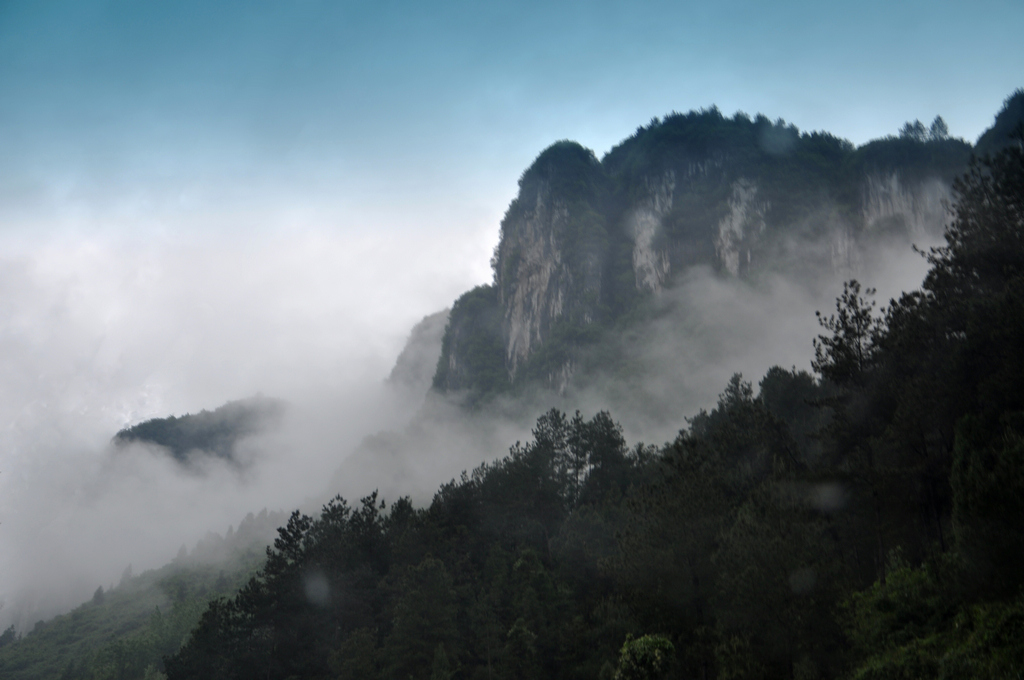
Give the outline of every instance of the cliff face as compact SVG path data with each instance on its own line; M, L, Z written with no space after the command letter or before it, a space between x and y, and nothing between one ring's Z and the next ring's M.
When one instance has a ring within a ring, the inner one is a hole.
M432 385L434 389L443 392L469 391L481 396L498 391L508 382L503 370L503 347L497 291L494 286L480 286L460 297L452 307L441 343L441 353L437 363Z
M503 314L506 360L510 378L514 378L517 367L530 356L531 348L540 345L555 321L561 318L574 283L573 273L564 259L564 247L557 235L563 232L569 219L569 211L565 204L555 201L548 186L541 186L530 199L531 205L520 219L510 220L504 233L503 244L507 245L507 253L502 260L498 284ZM586 313L581 321L586 322Z
M547 149L524 174L520 182L520 191L501 224L501 238L494 264L508 381L515 381L523 365L543 343L561 328L585 328L598 319L607 246L605 219L599 204L606 180L594 154L575 143L561 142ZM552 359L556 365L547 367L548 372L565 373L571 370L567 357Z
M765 230L765 214L771 204L758 198L758 186L749 180L742 178L732 183L731 195L727 202L728 212L718 223L718 235L715 241L715 249L718 265L734 277L741 273L741 267L745 270L751 264L751 254L758 238Z
M456 303L451 314L433 387L445 391L471 390L498 391L533 380L561 390L573 376L580 350L649 296L656 296L691 266L710 266L723 276L746 278L764 270L841 271L855 263L867 244L895 238L910 240L944 229L952 178L964 172L971 146L960 140L882 139L859 148L823 133L803 134L782 122L738 115L730 120L713 110L673 116L640 129L598 162L593 153L573 142L560 142L545 150L519 180L520 190L501 223L501 239L493 257L494 285L474 290Z
M953 197L949 184L935 177L920 181L909 183L903 180L898 172L893 171L884 174L872 173L866 176L863 183L863 196L861 208L865 233L872 235L896 232L914 237L943 231L948 222L947 207Z
M628 230L633 240L632 261L634 276L637 290L659 292L667 281L671 272L671 265L663 221L672 212L676 179L675 172L669 169L656 181L645 180L646 195L639 200L628 220Z

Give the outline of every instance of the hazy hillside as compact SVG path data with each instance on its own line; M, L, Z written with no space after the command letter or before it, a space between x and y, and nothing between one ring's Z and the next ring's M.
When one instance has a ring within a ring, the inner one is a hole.
M114 445L123 446L132 443L148 444L163 448L178 462L185 466L194 464L193 456L203 457L212 456L240 466L245 462L236 455L235 445L241 440L262 432L278 423L283 415L285 404L278 400L262 397L230 402L211 411L148 420L119 431L113 438Z
M263 563L266 547L272 543L276 530L288 517L283 513L269 513L265 509L257 515L250 514L223 536L211 532L190 551L182 546L177 557L162 568L134 575L129 564L118 583L98 586L92 599L66 614L47 621L39 621L23 634L17 633L12 625L0 640L0 676L14 680L40 680L52 678L141 678L162 666L162 657L175 652L197 623L209 600L235 593Z

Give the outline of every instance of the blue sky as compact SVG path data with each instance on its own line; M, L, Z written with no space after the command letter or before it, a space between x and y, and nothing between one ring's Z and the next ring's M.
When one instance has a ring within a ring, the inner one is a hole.
M515 180L540 150L556 139L572 138L602 153L653 116L717 104L727 115L739 110L783 118L803 129L824 129L857 143L896 132L905 120L943 115L954 135L974 140L991 121L1004 98L1023 84L1024 52L1019 46L1024 4L1016 0L958 3L562 2L330 2L315 0L34 2L7 0L0 4L0 210L7 230L65 222L71 211L79 224L111 224L129 232L158 217L163 229L267 227L273 215L315 205L337 229L441 229L467 222L492 231L515 190Z
M327 316L338 320L302 337L320 337L317 348L379 347L379 363L388 365L414 320L450 304L461 292L490 279L489 258L518 177L542 149L558 139L574 139L602 154L656 115L716 105L727 115L739 110L783 118L804 130L826 130L859 144L897 131L907 120L943 115L952 134L974 140L991 122L1005 97L1024 84L1024 51L1018 45L1024 10L1021 0L984 0L975 3L805 2L477 2L277 0L0 0L0 256L10 291L37 290L23 302L25 309L65 308L70 293L93 298L69 309L99 337L133 334L134 311L164 308L180 327L210 328L213 319L228 319L202 336L234 341L180 353L237 358L237 328L297 328L270 310L308 309L310 327ZM207 371L198 378L221 385L202 402L237 396L257 379L218 383ZM270 277L280 307L255 306L254 280ZM57 313L23 321L0 318L0 327L50 328ZM192 311L194 290L209 291L208 317ZM121 353L133 354L135 340L123 340ZM118 331L107 329L108 319L121 319Z

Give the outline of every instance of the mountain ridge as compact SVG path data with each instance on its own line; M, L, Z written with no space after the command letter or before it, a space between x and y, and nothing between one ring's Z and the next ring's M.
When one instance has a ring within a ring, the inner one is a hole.
M493 281L464 294L452 307L432 388L472 404L532 384L563 393L572 381L583 350L600 342L606 330L698 266L710 266L719 276L748 279L773 271L813 278L849 272L881 246L940 237L948 222L947 212L953 180L964 172L975 149L970 143L950 136L940 116L928 130L918 121L905 125L899 135L871 141L859 147L826 132L803 132L783 121L738 113L729 119L715 107L653 119L600 158L578 143L563 139L544 149L519 178L519 191L505 212L492 262ZM1018 90L1006 100L991 129L978 139L985 149L997 148L995 138L1021 117L1024 91Z

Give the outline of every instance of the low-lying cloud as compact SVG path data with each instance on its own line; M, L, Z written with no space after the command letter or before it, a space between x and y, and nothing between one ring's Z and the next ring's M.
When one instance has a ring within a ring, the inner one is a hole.
M209 530L222 532L253 510L293 508L319 493L344 456L366 435L403 422L415 407L382 385L413 323L476 283L473 270L458 263L468 249L480 249L474 260L486 261L487 243L448 243L438 237L383 230L375 235L312 228L139 240L107 234L56 233L32 239L10 234L0 237L0 296L5 302L0 314L0 510L0 627L15 621L21 629L87 599L98 585L109 586L130 563L136 572L169 562L182 543L192 545ZM122 428L155 417L195 413L259 393L288 402L287 416L273 433L239 442L239 454L252 463L242 472L225 460L205 459L202 476L141 445L112 448L110 438Z
M855 265L809 278L803 270L798 277L786 271L763 275L756 283L718 274L708 267L696 267L680 274L674 286L658 294L651 320L619 332L610 332L593 356L583 357L567 390L561 394L543 390L515 397L499 397L470 416L456 405L459 395L449 399L432 394L405 428L390 428L363 441L334 477L329 488L352 498L376 488L389 499L410 494L415 502L428 502L439 484L482 463L505 455L511 444L528 439L537 416L554 407L570 413L578 409L587 417L605 409L622 425L628 441L659 445L674 438L698 410L712 408L733 374L740 373L756 385L771 366L810 371L813 339L821 332L814 311L829 315L846 279L857 278L876 289L879 308L903 291L919 288L928 263L905 242L876 249L855 260Z
M88 599L97 586L114 584L129 563L136 573L168 562L182 544L191 546L209 530L223 532L250 511L303 509L310 513L336 492L353 501L377 488L388 502L403 494L427 503L439 484L505 452L514 441L527 439L537 415L554 407L587 415L606 408L623 425L629 442L660 443L670 439L699 408L709 408L735 371L756 382L771 365L809 369L816 308L828 314L845 278L854 276L879 289L879 302L919 285L927 263L906 244L875 253L852 269L810 285L779 272L752 285L699 267L682 274L675 287L662 293L654 320L609 340L625 362L575 381L566 394L542 394L525 401L500 399L473 416L441 397L424 398L426 369L418 365L413 382L386 379L412 326L478 282L459 264L466 252L439 239L406 235L346 236L322 229L256 233L245 238L215 235L157 242L63 236L10 246L0 266L0 294L8 302L0 315L0 420L0 627L13 622L21 629ZM201 475L142 443L111 447L113 433L149 418L193 413L259 394L288 402L279 425L237 442L234 453L244 467L214 456L201 459ZM405 359L428 364L420 349Z

